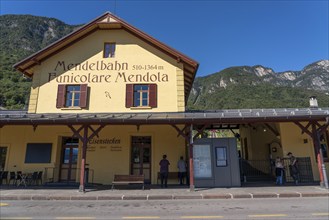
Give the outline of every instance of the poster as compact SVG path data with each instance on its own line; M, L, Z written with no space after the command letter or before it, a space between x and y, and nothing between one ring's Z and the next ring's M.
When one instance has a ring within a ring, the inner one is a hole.
M210 146L211 145L194 145L193 150L194 170L194 174L195 178L208 178L212 177L211 157Z

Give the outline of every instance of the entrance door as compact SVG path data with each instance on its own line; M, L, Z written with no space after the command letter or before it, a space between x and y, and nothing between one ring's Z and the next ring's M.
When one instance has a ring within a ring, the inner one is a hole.
M150 183L151 181L151 137L149 136L134 136L132 137L131 156L131 174L140 174L140 175L144 174L145 179L145 183Z
M4 171L5 169L6 162L7 152L7 147L0 146L0 171Z
M62 157L61 161L60 176L60 181L74 182L76 179L77 166L78 152L78 139L72 138L63 138Z

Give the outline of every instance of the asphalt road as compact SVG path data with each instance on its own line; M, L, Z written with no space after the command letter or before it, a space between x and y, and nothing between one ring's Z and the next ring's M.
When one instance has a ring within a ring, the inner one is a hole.
M0 213L1 219L82 219L178 219L318 219L327 220L329 217L329 198L288 198L286 199L233 199L227 200L223 199L217 200L175 200L153 201L12 201L1 201L0 208Z

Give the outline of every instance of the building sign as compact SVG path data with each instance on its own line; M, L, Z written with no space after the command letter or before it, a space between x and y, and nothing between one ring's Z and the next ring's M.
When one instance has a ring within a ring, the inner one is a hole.
M102 139L94 138L90 140L89 139L87 150L90 152L96 151L97 147L100 149L109 149L112 151L122 151L121 141L122 140L114 137L112 138L104 138Z
M53 71L48 73L48 82L55 78L57 83L75 83L79 84L86 83L119 83L117 82L131 83L168 82L169 78L168 74L164 73L163 74L164 66L159 65L155 64L141 65L129 65L128 63L115 61L116 62L104 62L102 59L101 61L91 62L87 61L83 63L67 63L64 61L58 61L55 66ZM81 74L81 71L91 71L86 74ZM138 71L138 73L133 73L130 71Z
M88 144L120 144L121 142L121 140L114 137L112 138L96 139L92 138L94 139L89 140Z

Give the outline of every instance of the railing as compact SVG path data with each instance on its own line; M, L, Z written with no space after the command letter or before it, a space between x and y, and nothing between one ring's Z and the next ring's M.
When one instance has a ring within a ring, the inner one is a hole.
M254 181L262 181L269 180L273 179L273 169L270 160L248 160L240 159L240 168L241 180L245 182Z
M248 160L240 159L240 167L241 181L247 182L252 181L267 181L275 179L275 160ZM312 169L311 160L309 157L297 157L298 162L299 176L299 181L305 183L314 182ZM285 182L292 182L294 181L290 173L289 165L290 163L289 158L283 158L284 169L284 176Z
M297 162L299 173L299 182L309 183L310 182L314 182L312 167L311 161L310 157L299 157L297 158ZM289 164L290 166L290 160L289 158L285 158L283 159L285 170L285 176L286 182L294 182L294 181L291 174L290 173Z
M46 167L45 169L44 180L45 183L66 183L68 184L73 182L79 182L80 176L80 168L72 168L71 167L70 172L76 175L72 176L76 179L72 180L71 180L67 178L63 179L61 179L60 174L60 172L64 172L63 171L68 174L69 168L60 168L62 169L50 167ZM85 171L85 177L87 181L85 182L88 183L93 184L94 182L94 170L92 169L86 168Z

